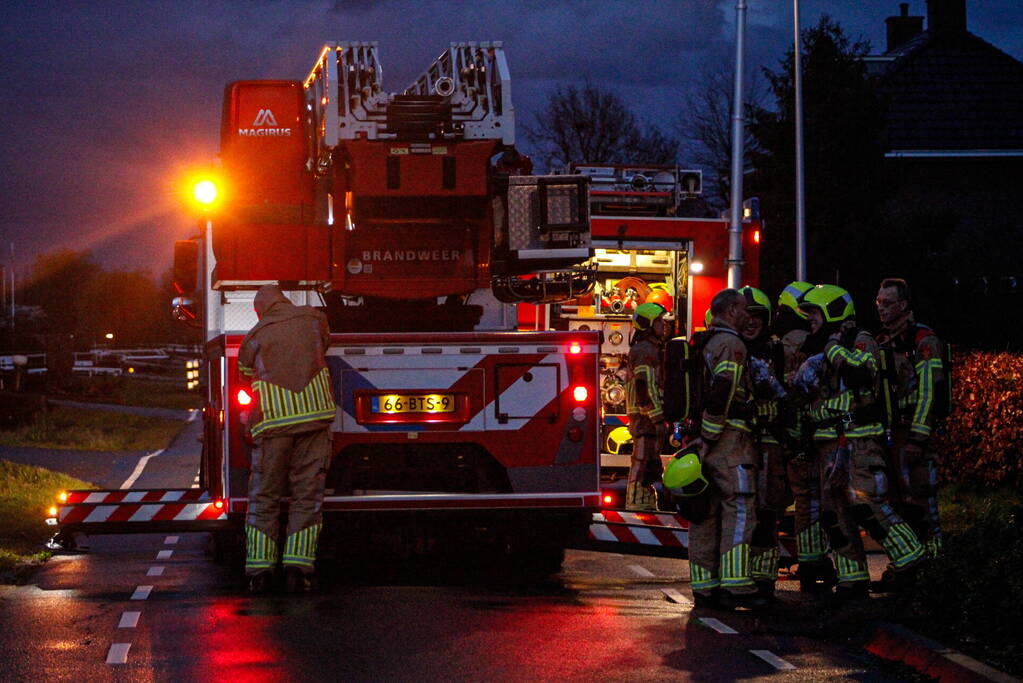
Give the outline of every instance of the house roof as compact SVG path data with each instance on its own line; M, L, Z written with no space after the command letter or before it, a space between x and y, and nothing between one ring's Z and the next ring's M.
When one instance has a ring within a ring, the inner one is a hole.
M888 146L890 150L1023 150L1023 64L975 35L965 31L950 35L933 36L924 31L892 54L895 58L881 77L881 88L889 103L887 124Z

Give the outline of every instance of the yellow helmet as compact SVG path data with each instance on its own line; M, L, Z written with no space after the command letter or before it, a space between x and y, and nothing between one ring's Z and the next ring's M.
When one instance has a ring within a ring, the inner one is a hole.
M824 320L830 323L836 323L855 317L855 310L851 295L844 289L835 285L819 285L807 292L800 304L800 308L819 308L822 312Z
M621 426L612 430L608 435L606 439L606 449L610 454L618 455L622 447L632 443L632 437L627 427Z
M786 286L779 295L778 304L779 307L788 307L801 317L806 319L806 314L799 309L799 305L807 293L815 287L812 284L804 281L794 281Z

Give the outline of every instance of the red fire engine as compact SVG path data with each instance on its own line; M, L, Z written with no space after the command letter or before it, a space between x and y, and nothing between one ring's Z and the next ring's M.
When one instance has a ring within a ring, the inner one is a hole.
M599 503L599 333L594 330L518 330L517 303L554 301L593 286L587 269L575 267L591 254L586 176L523 176L528 161L515 150L515 126L508 71L501 43L454 43L401 95L385 92L376 43L346 42L326 44L305 81L240 81L226 86L222 121L220 164L222 196L209 214L200 238L176 245L177 284L184 297L197 295L197 307L179 300L179 316L192 319L204 332L205 421L199 490L70 492L60 506L57 522L63 534L210 529L223 541L242 529L252 446L242 425L250 398L240 385L237 367L238 344L256 321L252 297L260 285L277 281L295 303L323 307L330 320L333 341L327 355L338 411L333 426L334 455L326 477L325 540L409 529L416 534L480 534L556 568L566 545L583 539Z

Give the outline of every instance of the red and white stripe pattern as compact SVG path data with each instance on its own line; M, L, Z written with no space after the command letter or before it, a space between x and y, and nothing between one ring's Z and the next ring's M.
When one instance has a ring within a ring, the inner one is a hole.
M58 523L62 525L83 523L172 521L227 520L226 506L217 507L211 499L207 491L198 489L136 491L126 490L98 491L68 491L67 501L59 506Z
M589 540L604 543L619 543L666 548L688 549L689 521L680 515L668 513L629 512L613 510L603 510L593 514L593 520L589 528ZM794 557L794 539L782 538L779 543L781 557Z
M591 541L622 543L675 548L687 548L689 523L682 516L666 513L628 512L612 510L603 510L593 514L593 520L589 528L589 537Z

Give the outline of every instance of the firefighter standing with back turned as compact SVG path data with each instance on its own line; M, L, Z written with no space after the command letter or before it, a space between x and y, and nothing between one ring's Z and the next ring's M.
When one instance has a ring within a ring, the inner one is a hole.
M633 336L628 358L627 399L628 428L633 440L633 448L626 492L626 510L657 510L656 497L651 485L660 479L662 472L660 454L667 432L662 406L663 370L663 344L667 336L666 309L658 303L647 302L638 306L632 316Z
M277 285L263 285L255 295L254 306L259 320L242 341L238 359L239 372L251 380L256 399L248 422L257 446L253 451L246 525L246 570L251 591L261 593L270 589L278 557L280 500L288 488L291 497L282 560L285 572L285 587L288 592L310 591L319 533L322 527L321 505L330 450L329 427L335 415L329 371L323 358L330 341L326 315L311 307L292 304Z
M884 329L878 336L878 342L894 363L895 396L898 403L893 411L892 440L901 486L900 512L926 546L930 558L937 556L941 548L941 531L937 500L937 453L933 441L935 422L948 407L948 379L943 362L946 347L930 328L915 321L907 283L903 279L889 278L881 282L876 301L879 317Z
M709 490L709 514L700 522L691 522L689 556L692 589L696 606L729 609L739 606L764 608L770 600L758 594L751 576L750 557L752 538L756 522L756 493L757 489L756 456L750 425L752 415L748 357L745 344L739 333L749 319L744 296L734 289L726 289L717 293L711 303L712 324L700 357L702 382L705 387L698 444L704 475L714 483Z

